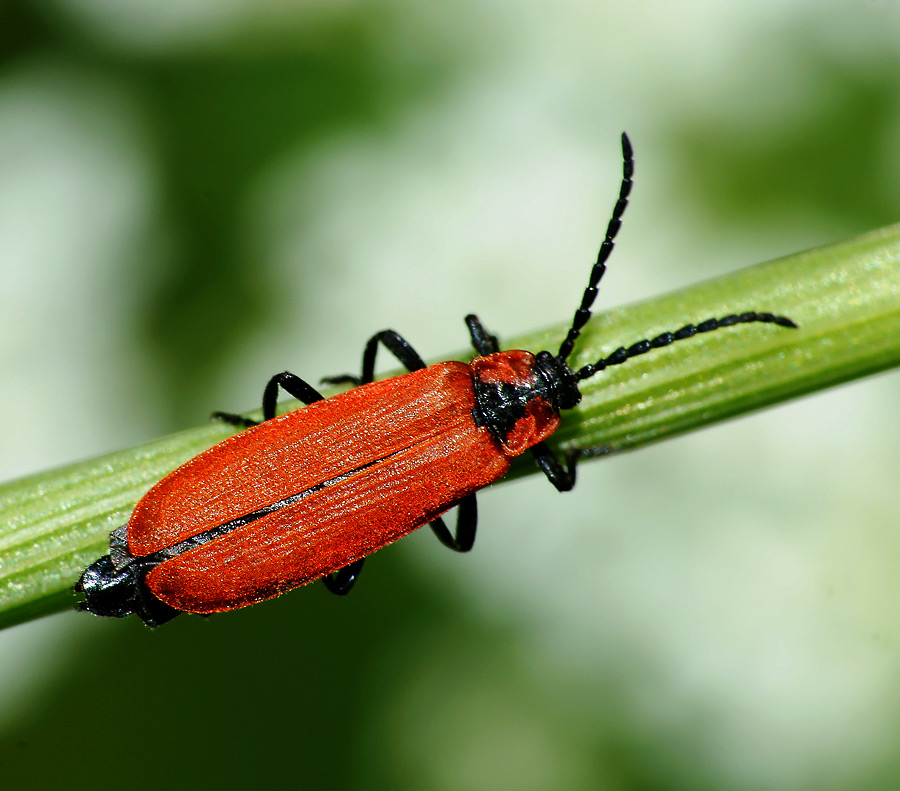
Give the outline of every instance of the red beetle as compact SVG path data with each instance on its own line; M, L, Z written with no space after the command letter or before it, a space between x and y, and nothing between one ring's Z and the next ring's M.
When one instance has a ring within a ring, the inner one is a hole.
M712 319L621 348L597 362L573 371L566 362L590 313L632 187L633 157L628 137L622 134L624 170L619 197L579 308L558 352L500 351L497 341L472 314L465 318L477 356L470 364L449 361L428 367L403 337L389 329L372 336L364 350L361 376L330 377L326 383L350 382L358 387L326 400L305 381L287 371L273 377L263 391L263 423L221 412L216 417L247 428L190 460L157 483L138 503L127 524L111 533L110 552L87 568L76 587L85 597L78 607L98 615L120 617L135 613L153 627L183 612L211 614L252 604L321 578L332 592L345 595L356 581L365 556L428 523L445 546L465 553L474 543L477 518L475 492L506 475L511 458L530 449L538 466L560 492L573 488L577 458L602 453L602 448L573 449L562 464L543 443L560 424L560 410L574 407L581 399L578 383L607 367L700 333L739 323L762 322L796 328L789 318L753 312ZM382 344L411 372L388 380L373 382L377 345ZM280 416L275 415L279 387L308 406ZM451 534L440 515L458 505L456 532Z

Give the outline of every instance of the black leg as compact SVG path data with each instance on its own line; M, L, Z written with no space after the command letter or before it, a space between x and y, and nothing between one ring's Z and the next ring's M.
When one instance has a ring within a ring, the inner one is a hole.
M323 399L322 395L304 380L289 372L285 371L272 377L267 384L264 390L262 405L264 421L275 417L278 393L279 388L283 389L290 395L307 405Z
M468 552L473 547L476 535L477 523L477 504L476 495L473 493L459 502L457 510L457 519L455 535L450 533L441 517L431 522L431 527L435 535L443 545L457 552Z
M415 371L426 367L425 363L420 356L408 342L394 330L383 330L370 338L364 350L362 365L362 374L358 377L347 374L321 378L323 384L351 384L357 386L374 381L374 369L379 342L409 371Z
M248 428L259 424L260 421L254 420L235 413L230 413L219 411L211 413L210 420L216 420L241 428Z
M322 581L330 592L336 595L346 595L352 588L356 582L362 569L364 563L364 559L360 559L330 574L323 577Z
M581 449L569 449L565 456L565 464L561 463L543 442L532 447L532 453L537 465L559 492L569 491L574 487L576 479L576 467L579 459L611 454L612 449L607 446L597 446Z
M271 377L264 390L262 403L263 413L263 420L269 420L275 416L279 386L290 395L307 405L323 399L322 395L304 380L289 372L282 372ZM222 412L214 412L211 419L220 420L239 427L246 428L258 425L259 422L237 414Z
M499 351L499 343L497 337L489 333L481 323L478 317L473 314L469 314L464 318L468 328L473 346L479 355L488 355Z

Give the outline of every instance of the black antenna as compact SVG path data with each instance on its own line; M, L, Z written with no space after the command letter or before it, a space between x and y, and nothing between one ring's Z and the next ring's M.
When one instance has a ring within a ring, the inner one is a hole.
M585 290L579 307L575 312L572 324L560 348L556 358L564 362L571 353L581 330L591 316L591 309L598 292L598 285L606 270L606 262L614 247L614 240L621 226L621 219L628 204L628 197L632 189L634 169L633 151L628 136L623 132L621 137L623 158L623 175L618 199L608 225L605 238L599 250L597 259L592 268L588 286Z
M621 364L634 357L644 354L652 349L661 348L680 340L687 339L699 333L704 333L741 323L771 323L788 328L798 328L796 324L789 318L768 313L747 312L742 314L730 314L720 319L712 318L697 325L689 324L674 332L665 332L650 340L641 340L627 348L621 347L605 358L600 359L597 363L585 365L575 373L576 380L580 381L588 378L610 366Z

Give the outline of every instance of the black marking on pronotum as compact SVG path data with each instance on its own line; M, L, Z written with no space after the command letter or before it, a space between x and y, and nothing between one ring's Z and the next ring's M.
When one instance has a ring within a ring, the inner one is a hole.
M582 399L574 373L564 361L545 351L535 355L535 367L528 384L523 386L505 382L486 382L476 376L474 382L475 407L472 412L476 425L486 427L496 439L503 442L518 421L525 413L529 402L537 398L544 400L556 411L573 407Z

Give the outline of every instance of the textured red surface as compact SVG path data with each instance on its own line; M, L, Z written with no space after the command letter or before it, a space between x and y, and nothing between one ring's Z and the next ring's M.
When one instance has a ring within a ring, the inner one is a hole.
M532 398L526 403L524 414L514 425L503 440L502 445L504 452L510 456L516 456L553 434L559 426L561 419L557 411L548 402L541 398Z
M474 404L470 367L460 362L446 362L402 376L366 385L276 418L228 438L182 465L155 485L136 506L127 527L129 549L134 556L148 554L279 501L376 460L415 447L472 423L471 411ZM465 470L465 458L456 462Z
M183 611L204 613L228 610L271 597L318 578L372 552L430 521L466 495L504 476L510 464L487 431L475 427L471 417L414 446L213 541L166 562L152 570L145 581L152 592L165 603Z
M314 580L378 549L433 519L470 493L504 476L510 464L490 432L476 426L472 418L474 399L471 369L462 363L448 362L406 375L361 387L248 429L195 457L154 486L136 507L128 526L129 548L134 555L145 555L328 481L333 481L318 491L155 567L145 580L153 594L172 607L189 612L217 612L251 604Z
M521 350L509 350L479 357L472 360L471 367L475 377L486 383L500 383L509 384L520 387L526 387L535 381L533 372L536 360L535 355L529 351Z

